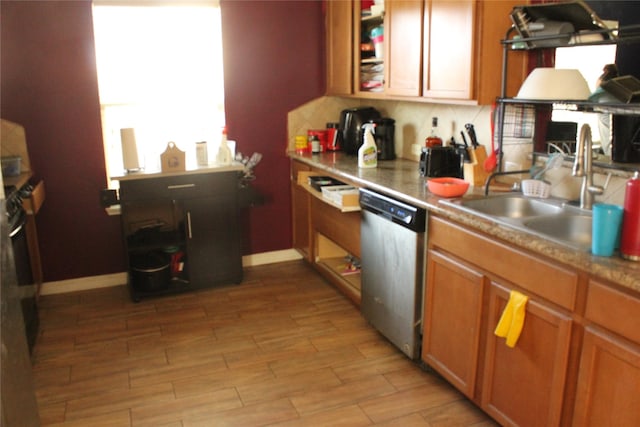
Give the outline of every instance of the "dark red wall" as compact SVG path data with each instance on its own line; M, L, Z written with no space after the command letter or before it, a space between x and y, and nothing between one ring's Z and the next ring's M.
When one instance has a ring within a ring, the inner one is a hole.
M25 126L32 166L38 177L45 180L47 199L37 218L45 282L124 271L123 251L118 217L108 217L99 204L98 193L107 185L102 143L90 0L76 1L2 1L0 5L1 117ZM254 184L269 198L265 205L253 209L244 218L247 234L244 254L291 248L291 236L289 206L288 163L284 153L286 142L286 112L298 105L322 94L324 88L322 11L320 2L223 1L223 40L225 51L227 121L230 137L238 141L239 150L246 153L261 152L265 158L256 169L257 179Z
M291 247L289 163L285 155L287 132L287 112L324 93L324 20L320 1L252 1L222 0L222 16L225 80L225 105L229 137L238 141L238 150L248 155L255 151L263 154L263 159L256 169L255 187L261 191L267 199L267 204L250 210L247 225L251 238L245 253L258 253Z

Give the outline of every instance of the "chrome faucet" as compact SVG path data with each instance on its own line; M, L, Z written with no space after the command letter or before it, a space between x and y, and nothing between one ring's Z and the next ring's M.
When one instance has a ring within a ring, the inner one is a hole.
M611 175L609 175L604 186L593 185L593 178L592 163L593 159L592 144L592 134L589 124L583 124L580 131L572 173L573 177L582 177L582 182L580 194L580 207L584 209L591 209L595 200L595 195L602 195Z

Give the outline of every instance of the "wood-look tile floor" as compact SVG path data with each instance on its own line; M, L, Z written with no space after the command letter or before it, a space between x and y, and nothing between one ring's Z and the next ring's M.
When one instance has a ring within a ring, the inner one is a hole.
M34 376L42 426L157 426L171 427L222 426L494 426L493 422L443 380L408 359L373 329L352 304L306 264L301 261L246 268L243 284L132 303L124 286L42 297L40 302L42 326L34 354Z

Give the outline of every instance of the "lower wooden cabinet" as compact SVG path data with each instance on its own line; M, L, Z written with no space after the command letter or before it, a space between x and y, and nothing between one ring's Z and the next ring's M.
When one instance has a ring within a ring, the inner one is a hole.
M525 252L499 240L436 215L429 217L428 251L425 290L422 360L478 405L502 426L640 426L640 296L630 289L619 287L543 257ZM495 336L494 331L514 289L528 297L523 328L514 348L507 346L504 338Z
M298 174L300 172L310 171L310 166L296 161L292 161L291 166L291 187L292 209L292 247L298 251L307 261L311 261L311 241L310 218L310 194L303 188L297 184Z
M611 287L600 281L591 279L589 283L585 315L586 325L582 346L574 420L574 426L640 426L640 298L628 292Z
M311 261L311 242L309 217L310 207L310 196L307 191L292 183L292 230L293 246L307 261Z
M360 272L351 268L351 260L359 261L360 253L360 228L361 214L358 207L348 207L343 210L329 203L314 189L304 183L305 176L311 175L330 175L324 171L316 170L303 162L292 160L291 168L293 248L299 251L306 260L355 304L359 306L361 299L361 286Z
M536 270L552 274L553 264L522 252L512 251L506 246L485 236L432 215L429 220L428 252L425 295L422 360L429 365L502 425L525 426L561 426L563 419L574 326L571 311L548 301L530 289L529 283L524 279L519 283L513 282L521 276L506 266L530 265L529 275L539 274ZM507 303L512 289L529 297L526 308L524 325L517 344L512 348L507 346L504 339L493 334ZM558 266L559 276L565 278L569 287L571 280L567 270ZM536 291L546 293L546 287L530 286ZM573 305L561 297L559 301Z
M430 249L427 259L427 283L425 296L422 359L436 370L446 379L468 397L473 399L477 373L480 339L484 276L480 271L446 254Z
M560 425L563 407L573 321L570 316L530 296L526 306L524 326L515 347L511 348L505 344L505 339L495 336L494 332L509 298L512 288L494 281L490 284L487 328L486 333L485 360L481 398L481 407L502 425L527 426L555 426Z
M585 331L582 350L573 426L640 426L640 345L631 343L610 333L588 325Z

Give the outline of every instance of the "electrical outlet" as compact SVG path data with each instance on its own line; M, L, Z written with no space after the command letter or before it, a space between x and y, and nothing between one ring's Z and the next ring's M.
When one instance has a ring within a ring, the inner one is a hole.
M422 149L422 145L418 144L412 144L411 147L411 151L412 155L419 156L421 155Z

